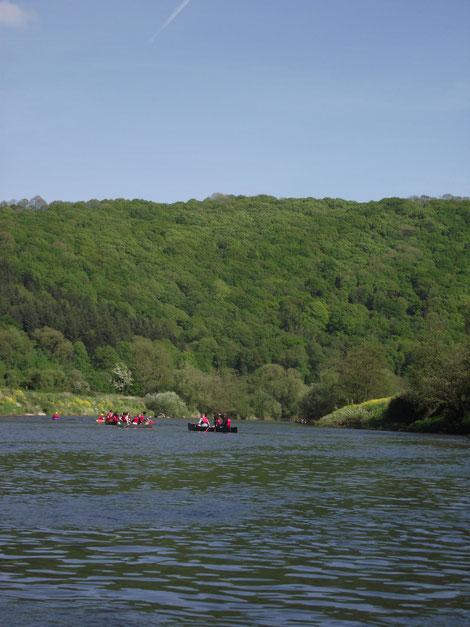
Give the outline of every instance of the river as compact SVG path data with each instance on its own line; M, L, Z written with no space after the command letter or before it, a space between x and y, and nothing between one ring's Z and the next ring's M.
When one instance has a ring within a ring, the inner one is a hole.
M464 437L347 430L322 429L289 423L238 422L238 434L188 432L185 421L161 420L151 429L119 429L98 424L92 418L66 417L56 422L44 417L0 418L0 619L2 626L95 625L291 626L426 625L470 625L470 440Z

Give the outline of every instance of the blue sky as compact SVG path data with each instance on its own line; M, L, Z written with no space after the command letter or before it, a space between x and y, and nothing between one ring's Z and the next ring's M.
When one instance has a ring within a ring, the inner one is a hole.
M142 198L160 203L202 199L215 193L242 195L268 194L278 197L335 197L366 202L390 196L470 194L470 0L0 0L0 201L41 196L47 201L116 198Z

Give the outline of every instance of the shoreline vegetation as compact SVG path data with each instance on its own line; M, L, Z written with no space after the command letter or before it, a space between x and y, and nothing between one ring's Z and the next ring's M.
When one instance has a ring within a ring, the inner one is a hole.
M132 415L140 413L147 406L145 397L111 394L79 395L69 392L39 392L2 389L0 393L0 417L19 417L48 416L57 411L60 416L91 416L104 414L111 410L128 410ZM288 419L262 418L251 416L241 420L256 420L297 422L322 428L348 428L370 430L398 431L462 435L470 433L470 424L451 425L444 416L434 416L430 418L404 421L391 417L390 405L394 398L371 399L363 403L344 406L314 421L308 421L292 418ZM195 419L200 415L195 411L185 415L166 415L166 417L186 419Z
M457 435L468 435L470 431L470 420L450 420L446 415L437 415L422 417L399 414L393 409L393 405L400 401L399 397L375 399L358 404L348 405L338 409L315 422L316 426L328 428L346 428L392 431Z
M56 411L61 416L65 415L88 416L98 416L111 410L119 409L128 411L132 414L141 413L145 406L144 399L139 397L112 394L80 395L69 392L45 392L27 391L20 389L1 389L0 394L0 415L5 417L24 416L51 415Z
M223 411L232 418L293 421L324 426L470 434L470 199L452 196L389 198L363 203L337 199L250 197L215 194L205 200L163 204L137 199L112 199L47 203L39 197L0 203L0 390L3 394L0 410L8 414L97 414L112 410L180 417Z

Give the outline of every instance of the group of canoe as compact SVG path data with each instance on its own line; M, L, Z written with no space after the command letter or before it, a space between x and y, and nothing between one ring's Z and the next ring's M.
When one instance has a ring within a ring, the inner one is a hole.
M123 412L122 414L110 411L105 415L101 413L96 422L112 426L123 427L150 427L156 423L147 417L145 412L137 415L132 418L131 419L130 412Z
M129 412L120 413L109 411L106 415L101 413L96 422L112 426L123 427L150 427L156 423L147 417L146 412L137 415L131 418ZM238 429L232 426L230 418L225 415L225 414L214 414L214 422L212 425L207 417L204 413L197 423L188 422L188 430L193 431L233 433L237 433Z
M95 422L118 427L134 427L141 428L154 426L155 422L147 417L146 412L137 415L132 418L130 416L130 412L125 412L121 413L109 411L106 415L102 413ZM219 413L214 415L214 421L212 425L207 417L204 413L197 423L188 422L188 430L193 431L230 433L237 433L238 429L232 426L230 417ZM61 420L57 411L52 417L53 420Z

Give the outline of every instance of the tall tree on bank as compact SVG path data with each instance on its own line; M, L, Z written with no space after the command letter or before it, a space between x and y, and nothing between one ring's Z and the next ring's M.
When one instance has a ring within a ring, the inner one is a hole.
M357 347L350 349L344 358L338 362L336 366L338 390L336 395L338 401L344 404L362 403L373 398L379 398L387 396L397 391L396 384L389 366L386 361L385 352L382 347L369 343L365 343Z

